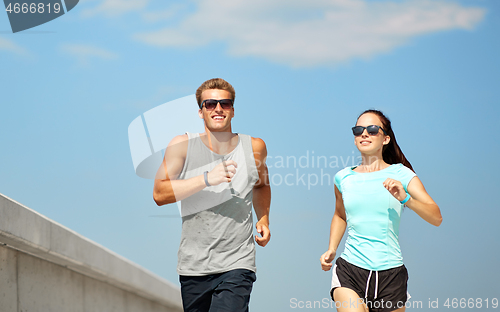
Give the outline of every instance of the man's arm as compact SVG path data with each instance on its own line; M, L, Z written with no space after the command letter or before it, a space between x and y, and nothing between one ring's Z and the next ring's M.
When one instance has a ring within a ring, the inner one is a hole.
M176 136L169 144L166 149L164 159L157 173L154 184L153 197L157 205L161 206L179 201L188 197L204 189L206 186L203 174L188 179L182 180L177 179L183 168L187 153L188 141L187 134ZM236 163L231 160L225 162L227 169L227 173L222 163L216 166L213 170L208 173L208 181L210 185L217 185L223 182L230 182L236 171Z
M269 217L271 197L271 191L268 174L268 169L266 164L267 152L266 146L263 140L258 138L252 138L252 142L253 152L258 172L259 179L253 189L253 204L257 219L256 227L257 231L262 237L256 235L255 239L258 244L263 247L266 246L270 239L269 221Z

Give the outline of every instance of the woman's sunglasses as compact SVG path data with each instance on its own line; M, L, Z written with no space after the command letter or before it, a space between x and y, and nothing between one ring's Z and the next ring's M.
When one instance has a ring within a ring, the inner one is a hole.
M379 133L379 129L381 129L385 135L387 135L386 131L381 127L376 125L370 125L366 127L360 126L356 126L352 127L352 129L354 136L361 136L365 129L366 129L368 134L373 136L378 134Z
M217 106L218 103L220 103L221 108L226 110L232 108L233 106L233 100L229 99L223 99L219 100L213 99L205 99L201 104L200 109L204 105L207 110L214 110Z

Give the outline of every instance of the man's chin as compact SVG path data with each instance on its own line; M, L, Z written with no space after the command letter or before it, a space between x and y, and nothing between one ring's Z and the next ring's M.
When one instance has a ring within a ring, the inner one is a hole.
M231 132L231 129L225 125L214 125L216 126L207 127L208 130L212 132Z

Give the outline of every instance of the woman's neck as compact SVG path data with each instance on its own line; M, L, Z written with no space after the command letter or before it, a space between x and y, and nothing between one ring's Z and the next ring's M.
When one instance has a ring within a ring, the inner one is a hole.
M381 156L369 155L362 155L362 163L357 169L363 172L372 172L381 170L386 168L390 165L385 162Z

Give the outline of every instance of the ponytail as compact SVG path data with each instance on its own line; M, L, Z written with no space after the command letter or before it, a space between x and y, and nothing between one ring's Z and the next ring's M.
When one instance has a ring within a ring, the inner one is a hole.
M382 155L385 162L389 164L395 164L400 163L413 171L414 171L410 163L407 159L403 153L396 140L395 135L392 129L390 120L380 111L372 109L363 112L358 118L367 113L371 113L377 115L380 119L382 123L383 128L390 137L390 142L383 147L383 151Z

